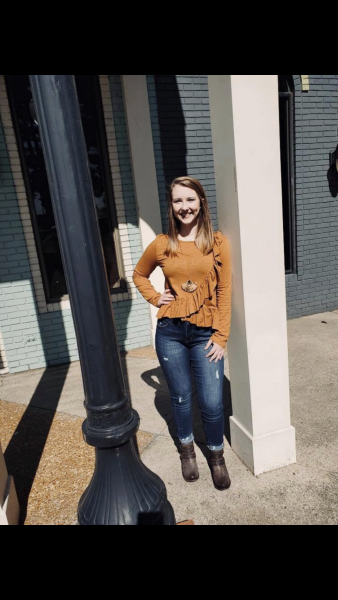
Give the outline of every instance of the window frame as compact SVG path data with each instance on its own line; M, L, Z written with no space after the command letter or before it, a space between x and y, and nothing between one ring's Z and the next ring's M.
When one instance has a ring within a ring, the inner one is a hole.
M102 98L100 82L98 75L91 75L90 79L93 89L98 119L99 147L100 155L102 159L102 168L107 196L107 203L112 226L112 231L119 276L119 284L114 287L109 286L111 295L124 294L128 291L123 260L113 188L112 176L110 165L108 143L105 126L104 112ZM66 301L70 299L68 293L62 296L53 298L51 295L47 272L44 259L39 227L35 212L35 206L26 163L24 151L12 89L6 75L4 76L11 117L17 145L21 168L34 237L44 291L46 304L49 305ZM102 254L104 255L102 246Z
M295 191L294 175L295 169L295 158L294 145L295 135L294 131L295 125L294 110L295 110L293 77L290 75L279 75L278 78L284 78L289 91L279 91L279 98L285 99L287 106L287 117L288 121L286 130L287 136L287 157L286 155L288 196L287 200L289 205L289 233L290 245L289 249L291 265L290 268L285 270L285 274L297 274L297 267L296 269L297 262L296 229ZM282 189L282 201L285 201Z

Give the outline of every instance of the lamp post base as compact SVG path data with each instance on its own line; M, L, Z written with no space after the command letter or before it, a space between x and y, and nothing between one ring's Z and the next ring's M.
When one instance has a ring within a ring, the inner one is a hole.
M81 497L78 508L78 525L176 525L174 511L167 497L166 487L161 479L141 462L132 438L128 442L119 447L107 448L96 448L96 463L93 477L88 487Z

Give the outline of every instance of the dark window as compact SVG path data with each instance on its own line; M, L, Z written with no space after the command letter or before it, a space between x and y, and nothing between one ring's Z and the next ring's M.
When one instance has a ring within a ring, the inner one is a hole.
M46 302L55 302L65 298L68 294L54 217L38 126L35 119L35 114L28 75L5 75L11 111L25 183L46 297ZM108 152L99 80L97 75L75 75L78 98L87 150L97 215L109 284L112 292L121 292L126 291L123 272Z
M285 265L286 274L295 272L296 261L295 224L294 183L294 85L292 75L278 75L279 87L279 109L280 131L280 145L282 189L283 213L284 247Z

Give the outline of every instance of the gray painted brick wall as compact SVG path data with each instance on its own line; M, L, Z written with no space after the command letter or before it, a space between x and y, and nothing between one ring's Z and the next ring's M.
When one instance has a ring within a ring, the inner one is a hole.
M202 183L208 199L213 227L218 230L216 194L211 131L208 83L208 75L148 75L147 79L149 100L154 146L158 186L160 202L163 232L167 232L167 209L166 190L173 179L180 176L188 175L196 178Z
M286 275L287 318L292 318L338 309L338 179L329 170L329 152L336 148L338 141L338 75L309 75L310 88L308 92L302 92L300 75L294 75L295 91L295 138L294 142L295 168L296 249L297 258L296 265L296 273Z

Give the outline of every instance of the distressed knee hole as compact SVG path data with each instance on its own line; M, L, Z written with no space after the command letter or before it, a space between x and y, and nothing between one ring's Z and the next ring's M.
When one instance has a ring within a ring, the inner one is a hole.
M191 397L192 394L186 394L188 395L180 396L174 396L173 398L174 402L181 404L186 401L189 401Z
M217 369L216 374L216 378L219 379L219 372Z
M162 358L166 361L169 361L169 358L168 357L164 357Z

